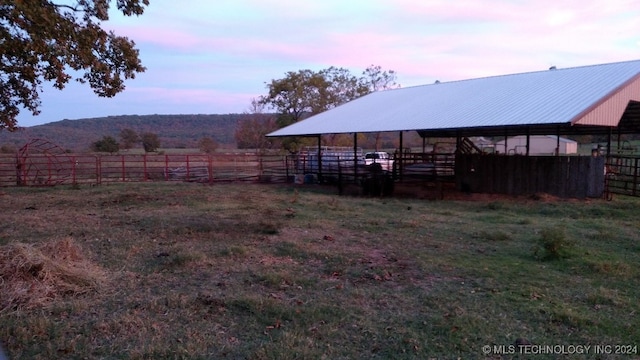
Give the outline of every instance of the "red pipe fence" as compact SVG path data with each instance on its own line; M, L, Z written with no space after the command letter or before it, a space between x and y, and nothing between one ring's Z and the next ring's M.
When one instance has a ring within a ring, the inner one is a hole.
M286 155L277 155L250 153L204 154L126 154L108 155L78 154L58 154L39 153L24 155L0 154L0 186L48 186L62 184L98 184L120 182L163 181L185 181L206 183L247 181L264 182L284 182L292 179L288 164L291 160Z

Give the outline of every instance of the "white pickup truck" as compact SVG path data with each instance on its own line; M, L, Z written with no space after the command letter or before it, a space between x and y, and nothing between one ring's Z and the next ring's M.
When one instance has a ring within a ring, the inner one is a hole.
M377 152L369 152L365 153L365 165L370 165L374 163L380 163L382 170L387 171L393 171L393 161L390 156L388 152L381 152L375 151Z

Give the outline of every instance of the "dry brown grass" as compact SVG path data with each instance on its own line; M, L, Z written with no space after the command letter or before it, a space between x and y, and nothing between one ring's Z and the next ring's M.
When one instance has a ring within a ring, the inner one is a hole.
M0 246L0 292L2 296L0 300L0 312L5 312L44 306L57 298L67 296L74 296L98 290L106 281L105 272L85 257L80 248L72 239L67 237L61 240L54 240L35 245L23 243L16 243Z
M196 183L137 183L71 188L9 188L0 197L0 259L2 283L0 300L12 304L0 314L0 340L12 359L371 359L483 358L482 345L507 345L522 337L535 344L635 344L640 337L637 322L639 290L640 235L637 219L640 214L640 203L637 199L605 201L568 201L459 194L461 201L446 192L443 200L344 196L336 196L337 189L314 185L202 184ZM552 260L536 259L532 249L541 236L541 229L562 224L568 238L579 240L574 256Z

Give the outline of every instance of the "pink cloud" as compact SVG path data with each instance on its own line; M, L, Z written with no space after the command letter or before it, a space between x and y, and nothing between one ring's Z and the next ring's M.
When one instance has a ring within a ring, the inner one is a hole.
M127 83L127 90L109 101L94 98L90 91L56 93L54 101L47 101L42 113L59 106L61 114L68 114L71 102L90 111L112 114L141 113L161 113L165 111L236 112L245 110L251 98L265 94L264 82L283 76L285 72L308 68L317 70L333 66L348 68L355 76L371 64L398 72L398 82L404 86L428 84L436 80L448 81L547 69L551 66L566 67L635 59L640 51L640 11L635 0L440 0L350 1L236 0L238 1L198 2L198 6L187 6L182 2L152 3L143 16L130 18L115 15L105 25L119 34L127 36L137 43L147 72Z

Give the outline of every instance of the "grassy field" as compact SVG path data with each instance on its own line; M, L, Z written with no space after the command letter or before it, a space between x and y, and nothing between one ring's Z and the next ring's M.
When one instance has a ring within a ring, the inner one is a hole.
M11 359L418 359L441 358L487 359L510 358L638 358L640 302L640 200L618 197L611 201L556 200L548 197L463 199L434 201L405 198L338 197L335 189L316 186L230 184L209 186L184 183L134 183L93 187L7 188L0 190L0 339ZM553 352L537 357L520 352Z

